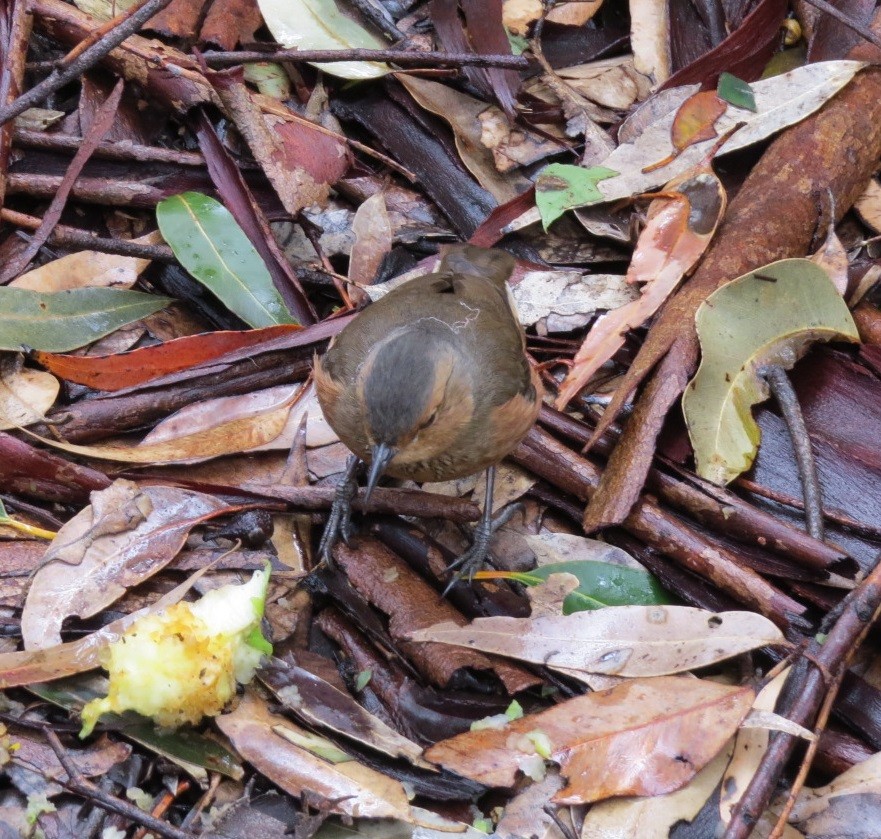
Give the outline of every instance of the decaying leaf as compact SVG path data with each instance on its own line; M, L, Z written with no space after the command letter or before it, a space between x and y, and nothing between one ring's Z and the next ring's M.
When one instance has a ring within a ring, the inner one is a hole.
M755 694L751 687L728 687L717 683L683 677L664 677L629 681L611 689L573 698L542 712L513 721L502 728L488 728L467 732L435 745L426 751L426 758L460 774L491 786L511 787L522 770L534 773L544 755L559 763L568 785L552 799L559 804L583 804L623 795L659 795L679 789L718 754L746 714Z
M673 826L682 821L691 822L699 812L718 784L731 754L730 744L708 764L685 786L674 792L648 798L624 798L601 802L592 807L585 818L580 839L669 839Z
M592 203L597 203L603 200L603 194L598 187L598 183L619 175L619 171L603 166L594 166L587 168L554 163L546 167L536 181L536 205L540 213L545 230L568 209Z
M258 0L260 11L268 28L277 42L286 48L343 50L356 48L383 49L386 45L353 20L341 13L334 0ZM329 74L349 79L369 79L384 76L388 71L388 66L373 62L348 61L314 65Z
M696 324L702 348L702 362L695 377L684 392L682 404L696 460L698 474L721 485L732 480L751 465L761 434L751 414L752 406L768 397L768 387L761 373L763 366L776 363L790 369L812 342L833 340L860 341L851 313L824 271L808 259L789 259L776 262L734 280L718 289L697 309Z
M627 331L640 325L650 318L694 267L706 249L724 213L727 201L725 191L717 177L708 169L680 182L674 182L664 191L679 196L656 208L639 239L627 273L627 282L643 284L641 297L600 317L592 327L577 353L571 367L559 388L556 406L561 411L590 379L623 345Z
M234 711L217 719L217 725L232 742L237 752L259 772L291 795L300 796L307 790L325 800L331 812L362 818L394 818L412 822L407 796L400 782L352 759L334 763L292 742L296 738L309 743L309 733L284 717L271 713L262 699L249 689Z
M641 73L652 78L656 85L662 84L670 75L672 69L669 40L669 14L667 4L658 0L629 0L631 26L630 41L633 52L636 69Z
M45 419L45 413L54 404L60 389L60 382L51 374L23 366L20 359L7 356L0 360L0 430L4 430L28 425Z
M713 139L693 144L663 167L642 171L647 167L670 156L674 149L670 133L681 99L665 99L671 107L668 113L653 120L630 142L623 143L602 162L602 168L621 173L598 181L589 179L582 189L575 189L570 179L578 176L568 171L580 168L557 163L548 179L543 181L545 169L537 180L537 190L543 187L545 211L538 202L536 211L527 213L508 227L514 229L541 219L546 227L566 209L625 199L650 190L685 172L699 163L711 148ZM853 61L834 61L809 65L753 84L757 113L731 105L715 122L717 135L722 136L743 123L715 154L732 152L756 143L810 115L847 84L864 65Z
M61 643L60 630L65 618L76 615L83 618L93 616L123 595L128 588L141 582L167 565L179 551L191 529L201 522L234 509L212 496L171 487L154 486L140 487L128 481L118 480L107 489L92 494L92 503L64 525L47 551L40 569L35 573L22 614L22 634L26 650L41 649Z
M92 251L79 251L48 262L18 277L9 283L9 287L28 289L43 292L62 291L75 288L92 287L129 288L136 282L139 276L151 263L149 259L123 256ZM163 238L157 230L131 241L138 244L153 245L163 243Z
M378 192L362 203L356 212L352 222L352 230L355 236L355 241L351 249L348 276L349 281L361 286L373 283L384 258L392 246L392 231L383 193Z
M653 676L682 672L717 662L765 645L784 643L784 636L770 620L752 612L728 612L716 614L705 610L678 606L619 606L555 617L520 618L502 617L477 618L466 626L444 623L413 632L410 637L416 641L454 644L541 664L570 673L595 673L630 677Z
M671 139L674 151L668 157L643 169L663 168L690 146L713 139L718 136L715 125L719 119L727 110L727 104L717 96L716 91L701 91L688 98L679 108L674 117L671 129Z
M871 757L847 770L829 784L822 787L804 789L797 800L791 814L790 820L810 837L825 839L835 837L870 836L881 821L881 753L876 753ZM861 833L861 825L867 830Z

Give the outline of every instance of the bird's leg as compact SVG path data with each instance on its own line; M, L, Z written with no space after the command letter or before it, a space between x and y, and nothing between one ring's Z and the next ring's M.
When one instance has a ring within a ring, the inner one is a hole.
M344 475L342 480L337 486L328 520L319 547L318 552L321 559L328 568L333 568L332 550L340 536L347 545L352 534L351 512L352 513L351 503L357 491L357 473L362 461L353 455L348 458Z
M455 583L467 577L470 583L475 572L480 569L486 559L490 540L495 531L508 522L522 506L516 503L507 505L494 519L492 515L492 504L495 474L495 465L487 468L485 502L481 519L473 533L473 541L470 548L447 567L447 572L456 572L443 592L445 597Z

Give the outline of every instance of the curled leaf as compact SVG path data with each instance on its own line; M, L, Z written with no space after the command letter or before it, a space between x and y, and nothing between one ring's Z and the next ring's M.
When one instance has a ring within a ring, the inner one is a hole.
M768 387L760 372L765 365L778 364L790 369L813 342L834 340L859 341L856 327L846 305L826 273L809 259L789 259L775 262L727 283L707 298L696 313L696 326L702 349L702 361L697 373L684 392L682 404L700 476L720 484L728 483L751 466L760 438L760 431L751 414L751 407L768 397Z

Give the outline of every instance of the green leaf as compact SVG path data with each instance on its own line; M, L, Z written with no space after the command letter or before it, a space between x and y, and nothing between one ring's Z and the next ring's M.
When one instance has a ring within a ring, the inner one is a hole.
M753 90L748 83L727 72L724 72L720 75L716 92L718 97L736 106L757 113L757 107Z
M265 23L277 42L286 48L340 50L347 50L355 48L382 49L389 46L350 18L342 15L334 0L258 0L258 4ZM375 62L348 61L331 63L316 63L315 66L327 73L347 79L367 79L380 77L391 71L387 65Z
M511 578L526 585L536 585L546 580L552 573L571 573L579 579L579 586L565 598L562 614L598 609L607 606L636 605L660 605L672 603L670 598L652 574L645 571L609 563L586 560L577 560L543 565L529 572L512 574Z
M619 172L600 166L587 168L563 164L551 164L543 169L536 181L536 202L545 230L567 210L603 201L604 197L597 186L597 182L616 176Z
M43 351L64 352L79 348L96 340L127 324L152 314L173 302L170 298L122 289L100 288L85 288L47 293L24 289L0 287L0 350L19 351L23 345Z
M212 292L233 312L252 327L257 328L295 322L275 287L263 260L227 209L214 199L200 193L188 192L164 199L157 206L157 221L162 234L177 258L190 274Z
M124 732L126 737L180 766L198 779L207 779L207 772L216 772L234 779L241 779L245 771L237 757L213 738L206 736L191 728L183 728L175 730L161 729L150 720L132 712L127 712L121 715L112 713L103 715L101 721L102 727ZM87 674L48 683L29 685L28 690L45 700L65 709L79 713L88 702L106 694L108 681L103 677Z
M729 482L751 466L760 440L760 431L751 414L751 407L767 398L769 389L759 371L770 363L790 369L813 341L843 340L859 342L859 336L849 310L826 273L809 259L786 259L771 264L729 282L708 297L695 314L703 359L696 375L685 391L682 404L700 476L721 485Z

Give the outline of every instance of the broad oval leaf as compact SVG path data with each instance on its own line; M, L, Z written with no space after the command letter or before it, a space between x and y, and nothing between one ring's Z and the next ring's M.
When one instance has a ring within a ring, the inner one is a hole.
M833 340L860 341L849 310L826 273L809 259L789 259L775 262L727 283L707 298L696 313L696 325L703 356L697 373L684 392L682 404L700 476L719 484L728 483L751 466L761 433L751 414L751 407L769 396L767 385L760 373L762 367L774 363L790 369L812 342Z
M127 324L152 314L173 302L170 298L128 290L104 288L87 288L47 293L8 287L0 289L0 350L18 351L24 346L44 351L64 352L79 348L96 340Z
M620 172L601 166L586 168L572 165L555 163L544 168L536 181L536 203L545 230L568 209L602 201L604 196L597 186L598 182L617 176Z
M556 573L571 573L579 580L579 586L565 598L562 614L567 615L575 612L599 609L608 606L641 605L665 605L672 601L655 578L648 572L609 563L589 560L577 560L543 565L529 572L508 574L510 578L527 585L537 585L547 580L550 575Z
M186 270L213 293L233 312L252 327L258 328L295 322L273 284L271 276L255 248L226 208L213 198L196 192L187 192L164 199L157 206L157 219L162 235Z
M354 48L382 49L388 46L357 23L341 13L334 0L258 0L258 6L268 28L277 42L287 48L334 50L346 50ZM381 63L357 61L314 63L316 67L332 75L348 79L368 79L380 77L389 72L389 68Z

